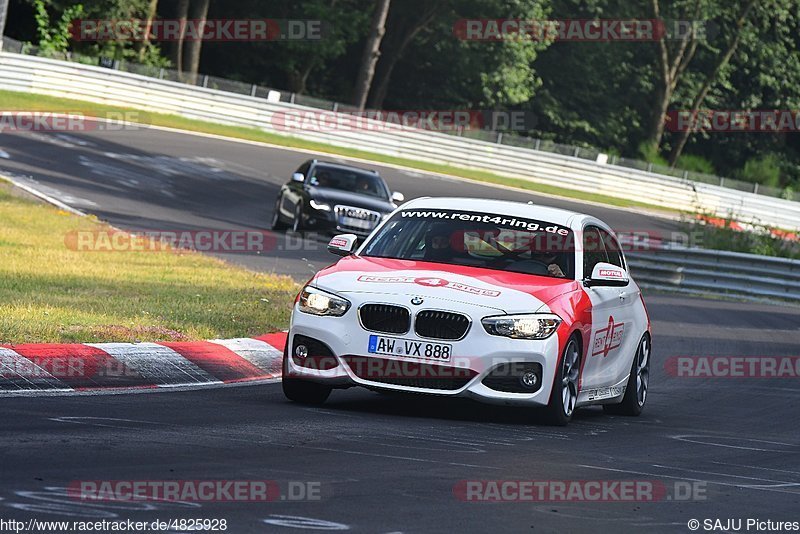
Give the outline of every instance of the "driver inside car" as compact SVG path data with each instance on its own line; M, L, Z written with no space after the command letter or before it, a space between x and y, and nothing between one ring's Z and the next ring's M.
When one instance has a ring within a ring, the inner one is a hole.
M531 256L531 259L547 266L547 270L550 276L565 278L566 276L558 262L559 258L558 255L553 253L533 252Z
M453 259L453 252L451 248L450 237L450 229L445 225L432 225L425 234L425 260L437 262L445 262Z

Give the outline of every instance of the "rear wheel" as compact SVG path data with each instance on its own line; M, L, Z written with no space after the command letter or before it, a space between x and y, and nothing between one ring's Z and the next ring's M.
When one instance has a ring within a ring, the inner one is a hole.
M642 413L647 398L647 394L649 385L649 376L651 349L651 342L648 334L644 334L638 346L632 365L624 396L621 404L605 405L603 407L605 412L618 415L637 416Z
M281 219L280 214L280 207L282 203L282 194L277 200L275 206L271 226L272 230L282 230L288 227Z
M551 425L564 426L569 423L574 412L578 396L578 386L580 378L581 350L577 335L573 335L569 340L562 355L561 362L556 373L554 384L549 403L546 409L547 420Z

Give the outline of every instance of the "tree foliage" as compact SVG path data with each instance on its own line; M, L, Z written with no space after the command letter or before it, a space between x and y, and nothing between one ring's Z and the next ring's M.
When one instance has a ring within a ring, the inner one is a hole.
M394 0L390 5L376 63L369 61L371 84L360 84L360 102L368 85L367 106L388 109L510 109L527 111L538 117L535 128L523 133L567 144L589 145L614 154L729 176L797 190L800 178L800 135L792 132L758 133L678 132L665 127L669 110L800 110L800 3L796 0L496 0ZM229 19L322 20L325 31L322 39L262 42L208 42L189 47L186 69L342 102L352 101L366 48L374 61L375 47L370 48L371 22L378 0L90 0L11 0L7 32L11 37L38 42L44 51L57 52L68 50L159 64L187 55L164 43L109 42L92 44L69 42L64 23L80 15L90 18L152 18L155 8L159 18L172 18L183 4L191 15L194 6L207 7L208 18ZM662 39L632 42L544 42L532 39L469 41L457 38L453 23L463 19L664 19L669 31ZM696 21L693 32L674 33L673 21Z

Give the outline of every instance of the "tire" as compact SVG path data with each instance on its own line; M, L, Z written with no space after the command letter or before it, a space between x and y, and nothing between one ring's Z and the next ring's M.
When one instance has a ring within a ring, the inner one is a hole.
M642 412L646 402L649 383L649 372L652 349L649 335L645 334L640 341L634 356L626 389L622 402L618 404L603 405L604 412L611 414L629 416L639 416Z
M276 202L272 219L271 229L274 231L285 230L288 226L280 218L280 207L283 198L281 194Z
M301 204L298 204L295 211L292 223L292 228L291 228L294 233L298 233L302 232L303 228L302 217L302 208Z
M581 350L578 336L573 334L569 339L565 347L556 374L554 385L546 411L546 423L557 426L565 426L572 420L579 391L578 386L580 379L580 368L582 359Z
M291 377L287 377L288 359L288 346L284 351L283 363L282 384L283 393L287 399L301 404L318 405L323 404L328 398L333 388L312 381Z
M311 381L295 378L285 378L282 380L283 392L287 399L302 404L319 405L323 404L328 398L333 388Z

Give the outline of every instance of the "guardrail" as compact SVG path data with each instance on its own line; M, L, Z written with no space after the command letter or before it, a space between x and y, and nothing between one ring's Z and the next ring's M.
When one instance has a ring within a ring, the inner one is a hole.
M307 129L300 131L284 131L274 119L278 114L320 110L280 101L280 93L272 92L265 99L200 87L82 64L2 52L0 56L0 88L135 108L225 124L253 127L268 131L342 147L354 148L385 155L484 171L510 177L674 209L711 214L718 217L732 217L744 223L758 223L791 230L800 230L800 202L763 196L699 182L585 160L574 157L465 138L374 121L364 121L375 125L361 130L337 130Z
M734 179L613 155L607 155L595 147L563 144L547 139L536 138L514 132L483 129L466 129L460 126L452 130L442 131L449 135L464 136L470 139L564 155L591 161L602 159L609 164L679 178L772 197L794 200L794 193L791 189L766 186L761 184ZM279 101L326 111L341 112L359 112L358 108L348 104L244 82L202 74L191 76L173 69L141 64L126 60L114 60L104 57L89 56L71 52L66 52L46 57L108 68L131 73L238 94L264 98L277 94ZM41 55L38 47L3 36L2 42L4 51L34 56Z
M659 244L644 250L626 252L629 268L636 282L643 287L695 294L716 294L751 300L778 300L800 303L800 261L794 260L733 252L683 247L672 244Z

